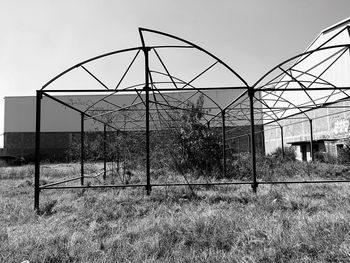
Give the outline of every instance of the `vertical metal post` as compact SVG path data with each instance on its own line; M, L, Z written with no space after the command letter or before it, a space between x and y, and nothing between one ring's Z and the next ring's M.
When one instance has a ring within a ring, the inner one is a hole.
M103 144L104 160L104 168L103 179L106 180L106 168L107 164L106 166L107 152L107 133L106 124L104 124L104 129Z
M81 134L80 132L81 138L81 170L81 185L84 185L84 154L85 150L84 137L84 113L81 113Z
M39 213L39 209L40 187L39 183L40 181L40 144L41 124L41 106L42 92L39 90L37 90L36 95L36 121L35 142L35 169L34 190L34 208L37 213Z
M261 144L260 154L263 155L265 154L264 145L264 131L262 131L259 133L260 135L259 137Z
M146 95L145 98L146 118L146 178L147 182L146 183L146 189L147 195L150 195L151 190L150 173L150 132L149 121L150 123L149 116L150 112L149 107L149 56L148 58L150 48L144 47L143 49L145 56L145 87L144 87Z
M261 139L262 143L262 154L265 155L266 154L265 143L265 136L264 127L263 127Z
M225 110L222 110L222 135L223 151L223 169L223 176L225 179L226 175L226 138L225 131L226 133L225 120Z
M247 135L247 139L248 147L249 152L251 153L251 144L250 135Z
M119 173L120 169L120 150L121 146L120 148L119 137L119 128L117 131L113 133L114 135L114 142L117 142L116 146L117 148L116 154L118 155L116 157L117 161L117 173Z
M283 130L283 126L280 126L281 138L281 144L282 154L283 160L285 156L284 145L284 137Z
M250 139L252 166L252 176L253 181L252 188L254 193L258 192L257 191L258 184L257 182L256 163L256 153L255 136L254 117L254 89L251 87L249 87L248 94L249 94L250 108L250 133L251 141Z
M240 138L238 138L237 141L237 147L238 149L237 148L239 158L240 156Z
M310 127L310 152L311 160L314 161L314 157L313 146L313 130L312 119L309 119Z

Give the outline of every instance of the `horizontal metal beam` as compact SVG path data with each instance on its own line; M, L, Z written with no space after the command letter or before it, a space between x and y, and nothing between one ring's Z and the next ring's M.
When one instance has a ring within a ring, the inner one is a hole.
M40 189L74 189L89 188L93 189L100 188L120 188L141 187L145 187L148 185L146 184L129 184L127 185L100 185L80 186L66 186L50 187L46 187L44 186ZM211 186L220 185L250 185L253 183L251 182L219 182L215 183L178 183L158 184L152 184L152 187L159 187L178 186L202 186L213 185Z
M127 185L101 185L79 186L61 186L53 187L49 186L47 187L43 186L40 188L41 190L46 189L46 190L59 189L89 189L112 188L125 188L142 187L146 187L146 184L129 184ZM152 184L152 187L168 187L189 186L208 186L208 185L212 186L235 185L250 185L254 182L246 181L234 182L200 183L179 183L157 184ZM304 184L337 183L350 183L350 180L300 180L298 181L260 181L256 182L260 185L263 184L263 185L274 184Z
M336 86L336 88L332 87L324 87L306 88L285 88L281 89L277 88L263 88L265 87L260 88L256 88L255 91L312 91L329 90L336 90L334 89L341 90L350 90L350 87L348 86L342 86L340 87Z
M192 91L196 91L200 90L201 91L222 90L246 90L247 88L248 87L240 86L227 86L219 87L221 86L215 87L200 87L194 88L190 86L187 86L187 87L183 89L179 88L180 89L172 88L157 88L157 91L161 91L184 92L191 90ZM86 93L91 92L95 93L99 93L116 92L116 90L114 89L71 89L67 90L63 89L59 89L55 90L51 89L45 89L45 92L50 93L52 92L57 93L64 93L62 92L75 93L79 92ZM122 92L122 93L126 92L127 93L136 93L135 89L119 89L118 93ZM137 89L138 91L143 92L144 92L143 86L142 88Z
M257 183L262 184L297 184L310 184L331 183L350 183L350 180L300 180L298 181L261 181Z

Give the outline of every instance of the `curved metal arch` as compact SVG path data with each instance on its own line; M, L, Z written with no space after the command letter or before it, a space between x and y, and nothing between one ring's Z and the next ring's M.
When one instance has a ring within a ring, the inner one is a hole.
M306 118L310 120L309 116L296 105L293 103L285 99L280 97L280 99L284 102L288 103L294 107L294 109L300 110L299 111L298 115L299 114L304 114ZM279 123L278 122L281 118L276 116L276 115L277 114L273 113L277 118L278 119L275 119L271 122L275 122ZM271 107L264 103L265 106L272 112L273 112ZM270 94L268 95L275 96L277 97L278 96L272 93L268 93ZM262 103L263 100L264 102L264 99L260 100L256 98L256 99ZM267 92L266 90L265 92Z
M324 47L322 47L312 50L301 53L290 58L280 63L274 67L266 73L259 79L254 83L252 87L256 90L263 92L265 91L264 86L267 85L272 84L268 82L261 85L261 87L257 88L258 84L260 83L267 77L276 70L281 70L282 66L296 59L300 58L304 56L309 56L314 53L326 50L342 48L350 50L350 44L343 44L341 45L336 45ZM290 101L283 98L283 101L289 103L295 107L300 112L297 114L304 114L309 120L309 118L305 112ZM298 61L286 70L293 70L293 68L292 67L297 65L303 61L303 60L299 61ZM283 92L289 89L276 89L276 91L280 91ZM331 84L332 83L326 82L330 84L334 89L335 85ZM282 77L285 75L283 73L279 75ZM267 107L271 110L273 110L273 107ZM341 88L336 88L338 89L344 93ZM274 94L268 93L272 96ZM320 78L317 77L317 79L320 79ZM326 81L322 79L321 79L321 80ZM302 91L305 92L305 90ZM280 99L282 99L281 96ZM316 106L315 109L317 108ZM276 121L278 120L273 120Z
M225 111L231 106L246 95L248 95L248 90L247 90L243 92L231 102L224 108L222 109ZM216 116L212 117L209 121L210 122L214 119L219 116L219 113L217 113Z
M49 81L43 86L41 90L44 90L46 87L59 78L74 69L79 67L83 67L83 65L95 60L120 53L134 51L138 50L139 52L145 48L175 47L182 48L186 48L193 47L213 58L216 60L216 63L220 63L240 80L248 89L245 91L232 102L223 109L213 100L198 89L196 90L211 100L220 110L225 110L236 102L246 94L247 94L249 86L247 82L235 71L225 63L214 55L199 46L179 37L166 33L154 30L143 28L139 28L140 38L141 36L142 47L137 47L114 51L110 52L88 59L77 64L71 67L57 75ZM289 62L301 57L305 56L307 57L316 52L332 49L340 48L344 48L344 51L349 50L350 44L343 44L337 45L324 47L322 45L316 49L304 52L290 58L277 65L266 73L250 87L256 90L264 91L264 86L271 83L264 83L261 87L257 88L258 84L260 83L268 76L277 69L281 69L282 66ZM190 46L155 46L147 47L144 38L143 32L149 32L154 34L158 34L167 37L172 38L185 43ZM296 105L285 99L282 100L292 105ZM273 107L270 107L266 104L263 105L272 111ZM159 72L157 73L165 75L172 78L173 76ZM298 107L295 107L301 113L305 112ZM346 95L348 95L340 88L336 88ZM303 59L297 62L292 66L298 65ZM328 82L326 83L330 84L334 89L336 86ZM144 84L139 84L130 87L138 86L142 86ZM106 92L110 90L115 92L115 90L110 89L106 89ZM176 78L179 81L184 82L183 80ZM282 72L281 77L285 76ZM110 94L104 97L112 96ZM292 68L290 66L287 70ZM261 100L255 97L257 99L261 102ZM317 77L317 79L322 79ZM97 104L98 102L94 103Z
M188 84L194 91L199 93L210 100L212 102L221 110L223 109L217 104L215 100L214 100L209 96L204 93L199 89L190 84L189 84L185 81L172 75L169 75L162 72L152 70L151 73L155 73L166 76L170 76L178 82L175 83L184 84ZM100 99L93 104L88 107L84 112L85 112L100 102L105 100L105 99L118 93L118 90L110 90L112 94L109 94ZM129 86L125 87L125 90L130 90L130 92L135 92L135 87L143 87L145 83L138 83L140 84L136 84ZM172 84L174 83L170 81L168 82L161 82L160 83L165 84ZM181 92L182 92L182 90L178 91L180 89L174 89L174 91ZM162 91L162 89L157 89L158 93ZM152 84L159 84L159 83L159 82L155 82Z
M198 92L207 98L212 102L221 110L223 109L211 98L199 89L190 84L183 80L179 78L172 75L169 75L162 72L152 70L151 72L159 74L159 75L168 76L174 79L183 84L186 84L192 88L197 92ZM180 89L175 89L175 91L178 90L182 90ZM161 89L157 89L160 91L161 91ZM169 84L171 83L173 82L169 82Z
M339 90L347 96L349 96L341 89L336 87L336 86L329 82L321 78L321 77L338 59L344 55L344 53L349 49L343 49L343 51L340 50L333 54L329 57L321 62L317 63L317 64L306 71L302 71L300 70L294 69L291 67L286 70L282 69L281 67L277 67L283 72L280 74L268 83L267 85L274 85L279 83L283 83L284 84L280 87L285 86L286 86L290 83L295 81L300 85L304 87L302 89L314 104L316 106L317 106L310 96L309 95L306 90L313 84L315 83L320 84L327 84L331 85L334 89L334 90L338 89ZM284 81L278 80L280 81L276 81L276 79L284 76L288 74L289 75L286 71L290 71L290 72L294 71L300 73L302 73L297 76L298 77L305 74L311 76L315 79L309 83L311 84L307 87L306 87L302 84L304 81L297 80L294 76L293 78L292 76L293 80ZM341 55L339 56L324 70L322 72L319 76L311 75L308 71L316 67L326 61L331 57L336 56L334 55L339 53L341 53ZM307 56L297 63L297 64L301 62L311 55L312 54L308 54ZM315 81L319 79L327 83L319 83ZM284 92L286 90L282 90L280 97ZM330 96L335 92L333 91L331 95ZM322 46L324 45L321 45L318 49Z
M190 87L194 89L196 93L200 93L201 94L215 104L221 112L222 109L214 100L201 91L195 87L193 85L189 84ZM101 99L96 102L92 105L88 107L89 108L85 110L84 113L89 109L98 103L111 96L119 92L114 90L112 93L105 96ZM124 88L126 89L130 89L130 91L136 91L131 89L136 87L135 86L141 87L143 84L137 84ZM170 76L177 81L178 81L178 83L186 84L188 83L174 76ZM159 74L163 75L168 76L168 75L161 72L155 71L150 71L150 72ZM153 90L153 88L151 91L160 93L161 91L161 89L157 89ZM168 105L172 108L180 109L179 106ZM110 113L121 110L119 108L118 110L114 110L109 112ZM172 84L172 82L168 81L170 82L161 82L163 83L167 83ZM136 106L134 104L130 105L127 107ZM204 115L208 115L207 113L204 113ZM105 113L103 114L98 114L101 115L107 114ZM211 115L209 113L209 116L213 116Z
M316 52L331 49L341 48L345 48L349 49L350 48L350 44L343 44L341 45L337 45L324 47L320 47L314 50L304 52L294 56L280 63L274 67L266 73L251 86L251 87L256 90L263 91L265 90L262 88L257 89L256 86L264 79L269 75L276 70L281 68L285 64L298 58L306 55L310 55ZM248 90L246 90L225 107L223 110L226 110L244 96L248 94ZM291 104L289 105L295 105L289 101L284 99L286 103L287 102ZM303 111L297 107L297 108L302 115ZM213 119L217 117L218 116L215 116L209 120L209 122ZM269 107L270 111L271 110L273 109ZM295 64L294 65L294 66L298 64L299 63ZM280 75L283 76L283 73ZM254 95L255 99L258 99L255 97Z
M333 84L325 80L307 72L301 71L302 70L290 69L288 70L294 71L298 73L304 74L314 78L314 80L313 81L309 80L300 80L299 82L308 84L312 83L311 84L315 83L318 84L326 84L331 86L335 89L337 89L337 87ZM269 85L275 85L281 83L282 83L285 85L290 83L292 81L288 80L286 81L278 81L270 82ZM321 82L316 81L318 78L320 81ZM301 75L297 76L298 77Z
M227 65L227 64L217 57L203 48L191 42L176 36L170 34L155 30L139 27L139 32L141 39L142 44L145 49L147 47L145 41L143 34L143 32L147 32L164 36L175 39L179 41L183 42L203 52L213 58L221 64L237 77L247 88L249 87L248 83L244 80L244 78L237 73L237 72Z
M139 31L142 44L142 47L137 47L119 50L114 51L102 54L83 61L78 63L67 69L58 74L42 86L41 90L43 90L52 83L64 75L68 73L74 69L81 67L89 73L89 71L84 68L84 65L88 63L102 58L120 53L128 52L137 50L138 51L137 55L142 49L147 48L144 38L143 32L148 32L172 38L185 43L190 46L170 46L160 45L152 46L151 48L180 48L195 48L211 57L216 60L216 63L219 63L229 70L233 74L248 88L248 84L239 74L220 59L203 48L193 43L179 37L166 33L158 31L145 28L139 28ZM221 110L223 109L213 100L205 94L198 89L195 89L209 99ZM115 91L111 94L107 95L102 98L89 107L90 108L111 95L116 93ZM113 91L113 90L109 88L102 84L107 91ZM144 84L136 84L138 85L131 86L127 88L138 86L142 86ZM185 83L183 80L176 78L179 82ZM190 87L195 88L191 84ZM100 84L102 83L97 79ZM168 76L173 77L169 74ZM189 83L185 84L189 85Z
M103 55L96 56L92 58L86 60L76 64L73 66L69 68L58 74L42 86L41 90L43 90L49 85L56 80L74 69L79 67L92 61L105 57L113 55L120 53L133 51L138 50L142 50L142 47L133 47L135 48L131 48L114 51L102 54Z
M257 90L256 87L259 83L273 72L289 62L293 61L294 60L303 56L310 55L316 52L318 52L331 49L341 48L345 48L349 49L350 48L350 44L343 44L341 45L336 45L324 47L308 51L301 53L290 58L286 60L285 60L274 67L267 72L252 85L253 88ZM298 65L301 62L299 61L292 66ZM263 90L263 88L259 88L258 90Z
M312 68L308 69L308 71L316 67L324 62L330 58L337 55L337 54L342 52L342 54L333 61L329 67L334 63L345 53L346 49L337 51L329 57L326 59L320 62L319 62L315 65ZM276 82L276 78L277 79L284 76L284 73L281 69L282 73L278 74L279 75L275 77L269 81L269 84L275 83ZM294 65L294 66L300 63L309 57L312 53L305 55L301 60L296 62ZM322 46L328 42L327 40L326 42L319 46L315 51L320 50ZM292 68L290 67L286 70L292 70ZM323 75L324 72L323 71L320 75L320 76ZM307 73L307 71L304 71L304 73ZM300 56L303 56L301 53ZM288 63L286 62L281 62L284 63ZM276 68L278 67L277 65ZM328 68L325 70L326 71ZM274 80L275 82L273 82ZM293 61L293 58L292 59Z
M254 98L265 106L276 118L275 118L270 115L269 115L273 120L267 124L274 122L278 123L279 126L281 126L278 121L281 119L274 113L273 108L274 107L270 107L265 101L264 103L264 99L257 98L255 95ZM300 109L301 108L297 106L293 103L283 98L279 98L284 102L288 103L291 105L296 109L300 111L299 112L298 114L304 114L308 120L309 119L310 119L306 113ZM245 95L247 95L247 92L243 92L243 93L227 106L222 110L229 110L230 105L231 106ZM219 116L219 113L218 113L209 120L209 122ZM278 96L269 92L269 95L276 96L276 97ZM243 102L241 102L237 104L241 104ZM247 100L247 97L246 99L243 100Z
M266 113L268 112L263 112L262 110L262 114L265 114L268 115L272 120L273 118L273 122L277 122L279 126L280 124L278 122L279 120L278 116L275 114L264 100L265 99L260 99L254 96L254 98L268 109L270 109L269 113L272 113L270 114ZM236 109L225 108L225 111L230 112L230 111L234 111ZM218 117L218 115L217 115L213 118L211 120L215 118L216 117ZM239 112L239 110L243 111L241 109L237 109ZM270 115L274 115L275 117L275 118L272 116ZM284 101L288 103L290 102L286 101ZM241 104L240 102L237 106L240 104ZM247 100L247 99L248 98L244 99ZM249 118L246 119L249 120Z
M335 85L320 77L318 77L310 73L294 69L291 68L290 70L313 77L315 79L314 81L310 81L310 83L316 83L317 78L318 79L324 82L319 82L319 84L326 84L332 86L335 90L339 90L346 95L347 95L343 90L335 86ZM297 109L301 112L298 114L303 114L307 117L306 118L310 120L309 116L303 111L300 109L300 105L298 106L285 99L286 98L279 97L279 99L290 104L291 105L296 109ZM263 91L265 92L272 96L276 96L277 98L277 95L267 91ZM281 83L281 81L275 81L277 82L269 83L270 85L275 84ZM288 84L293 81L284 81L284 85L288 85ZM267 108L271 110L274 107L271 107L266 104ZM274 119L275 122L278 122L278 120ZM258 99L260 102L262 101Z

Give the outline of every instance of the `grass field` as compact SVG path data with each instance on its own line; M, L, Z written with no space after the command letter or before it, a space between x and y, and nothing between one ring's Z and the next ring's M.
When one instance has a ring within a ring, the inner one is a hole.
M0 262L21 262L27 260L31 262L350 262L350 184L338 184L259 186L257 194L252 193L249 186L198 187L192 192L187 187L169 188L154 188L151 195L147 196L144 189L96 190L46 190L41 193L41 216L33 212L33 166L0 168ZM63 165L48 165L41 168L49 171L44 179L49 182L56 178L63 178L69 174L79 172L78 166L67 164Z

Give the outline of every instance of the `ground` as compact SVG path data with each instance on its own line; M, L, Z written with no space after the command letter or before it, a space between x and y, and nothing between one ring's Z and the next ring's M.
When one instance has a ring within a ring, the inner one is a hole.
M31 262L350 262L350 184L284 185L260 185L257 194L253 194L249 185L242 186L196 187L192 191L185 187L169 188L155 188L148 197L144 188L132 189L84 190L46 190L41 193L41 215L36 214L33 210L33 167L29 165L20 167L0 168L0 262L21 262L27 260ZM69 164L55 164L42 167L47 172L41 183L47 183L64 177L69 173L79 173L79 165Z

